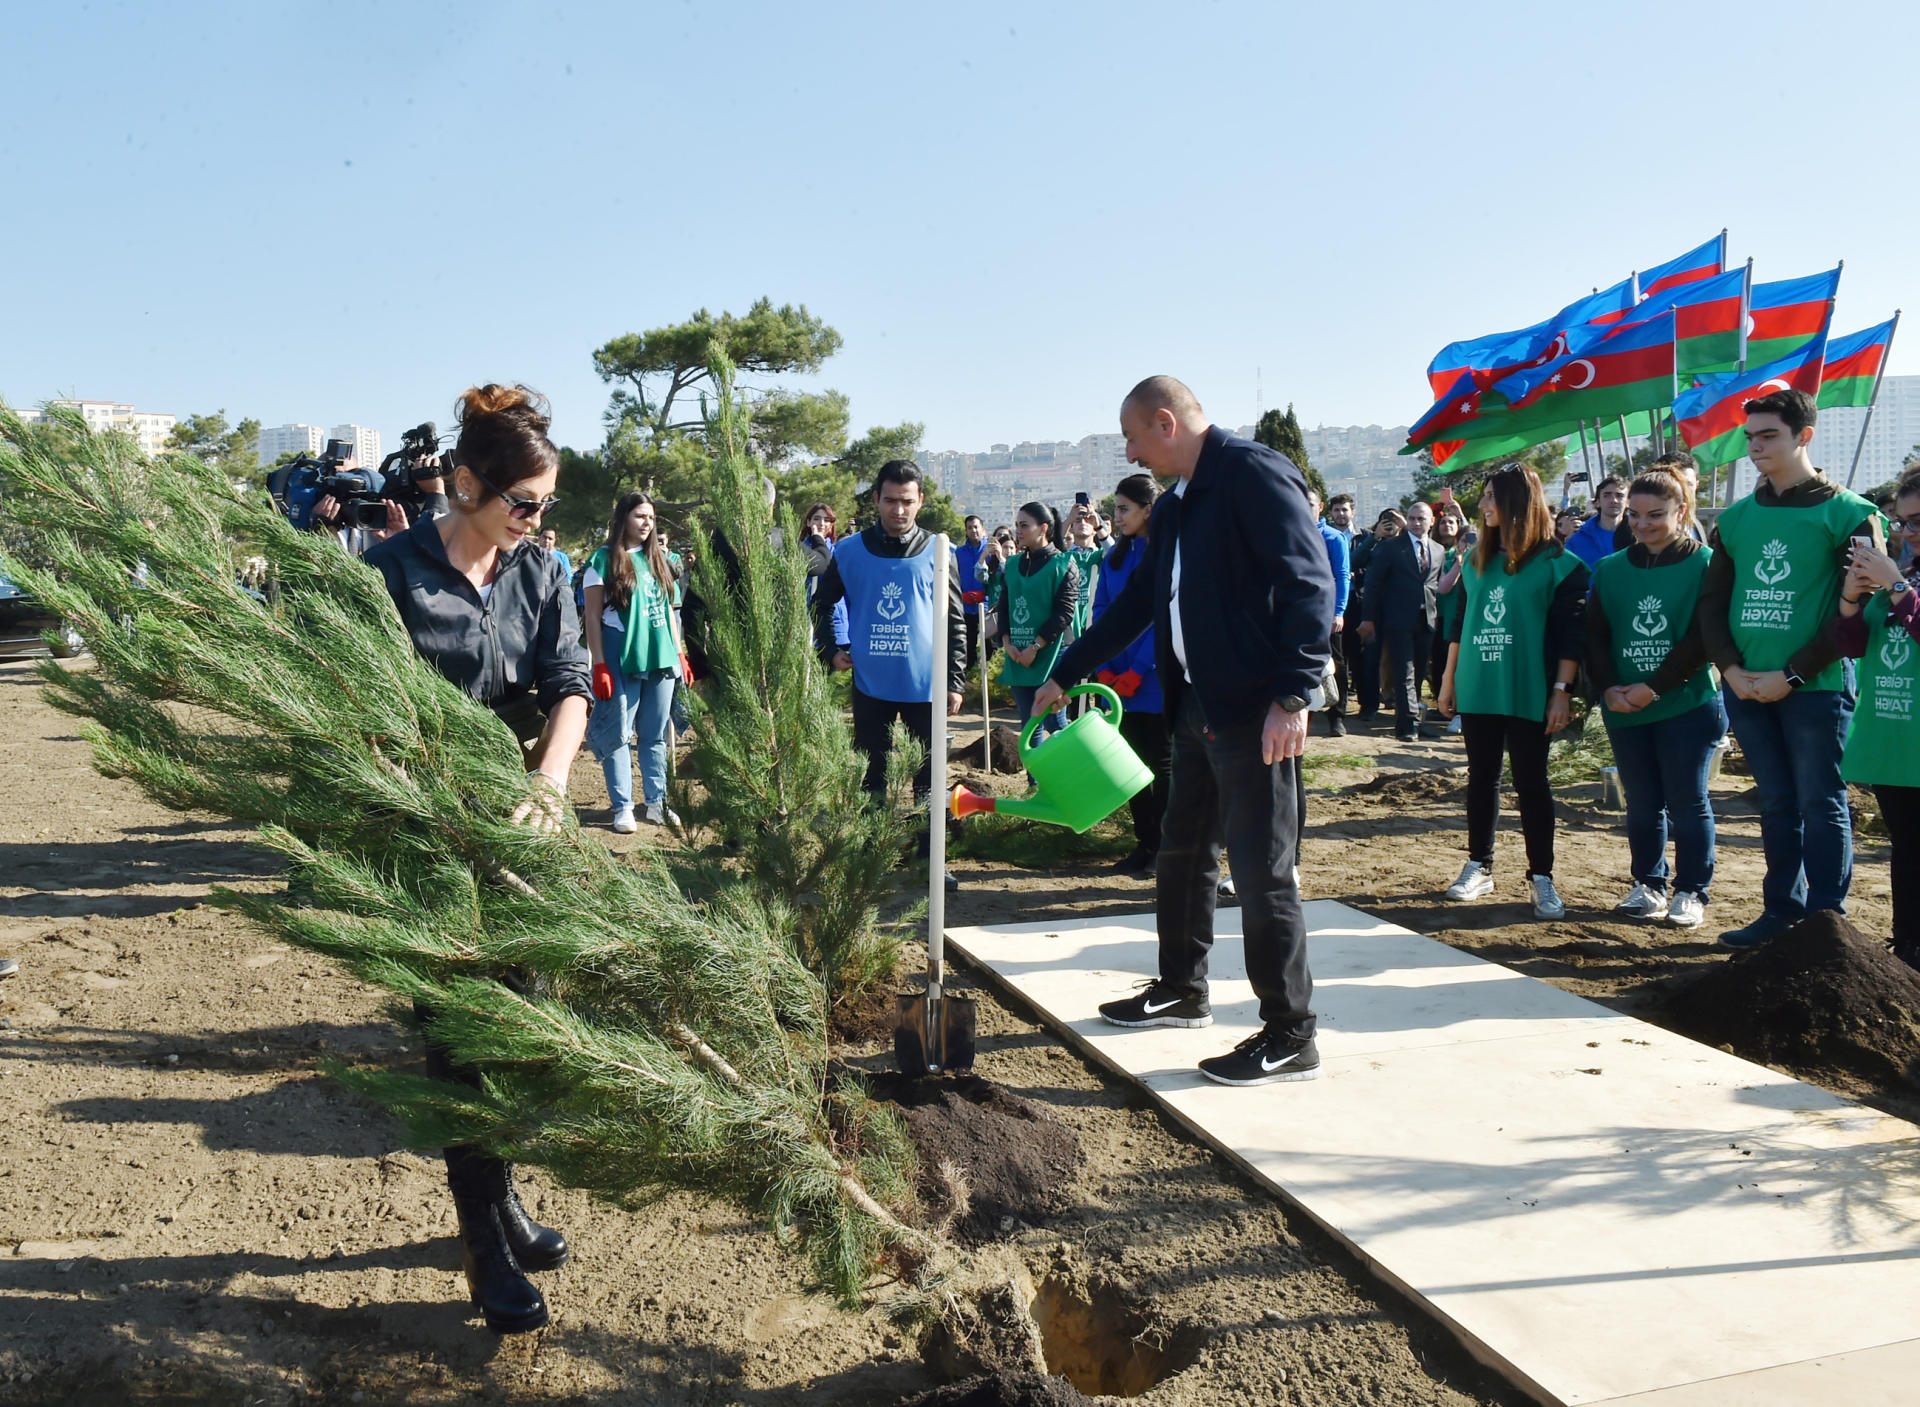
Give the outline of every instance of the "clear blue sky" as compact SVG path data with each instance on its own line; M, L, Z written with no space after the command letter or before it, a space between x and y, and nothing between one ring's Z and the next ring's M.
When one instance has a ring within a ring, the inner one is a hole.
M1301 5L293 4L93 4L14 7L0 112L5 308L0 320L0 395L20 405L67 393L281 422L359 420L395 437L477 379L523 379L551 395L562 442L595 445L607 396L589 356L608 337L770 297L808 304L846 338L820 379L851 396L854 427L921 419L932 449L1108 430L1125 387L1157 370L1183 376L1223 424L1250 421L1259 366L1269 406L1294 401L1305 423L1405 423L1426 406L1422 368L1443 342L1534 322L1578 294L1731 228L1731 254L1776 279L1846 263L1836 332L1912 312L1893 372L1920 370L1920 186L1913 174L1920 8L1910 4Z

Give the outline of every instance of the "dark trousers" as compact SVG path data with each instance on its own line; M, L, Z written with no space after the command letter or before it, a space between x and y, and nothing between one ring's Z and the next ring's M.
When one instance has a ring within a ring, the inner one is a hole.
M1377 629L1372 638L1361 642L1355 680L1360 713L1371 716L1377 712L1381 701L1381 665L1383 650L1383 635Z
M1328 702L1330 711L1337 715L1345 713L1349 696L1350 682L1345 650L1346 634L1344 629L1330 636L1330 654L1335 680L1336 696Z
M1502 715L1462 713L1462 728L1468 760L1468 858L1492 868L1503 758L1509 761L1518 801L1530 875L1551 875L1554 863L1554 811L1547 771L1549 738L1541 721Z
M1351 711L1357 697L1365 708L1364 700L1368 697L1361 681L1363 657L1365 646L1358 633L1360 600L1357 592L1352 598L1345 625L1340 635L1340 648L1336 657L1340 695L1339 712L1344 713ZM1372 696L1377 708L1377 685Z
M1421 717L1420 679L1431 657L1432 628L1422 621L1415 628L1386 630L1382 634L1392 682L1396 734L1415 733Z
M1911 967L1920 969L1920 787L1876 785L1872 788L1883 820L1889 832L1892 891L1892 945L1895 953Z
M864 786L870 792L883 792L886 786L887 762L891 747L890 728L895 719L903 721L911 734L930 749L932 728L932 706L930 700L913 703L878 699L865 694L856 685L852 691L853 745L869 757ZM929 754L912 781L915 797L925 797L931 786L931 758Z
M1840 763L1855 704L1850 686L1843 690L1799 689L1770 704L1741 699L1728 688L1722 691L1729 720L1755 783L1761 810L1761 839L1766 868L1761 891L1767 914L1795 923L1808 913L1831 909L1844 913L1853 862L1850 806Z
M1158 854L1168 791L1170 758L1167 722L1165 714L1126 711L1118 728L1122 737L1153 773L1153 781L1130 799L1129 805L1138 847L1149 854Z
M1170 783L1157 875L1157 921L1161 981L1187 994L1205 994L1223 842L1229 857L1241 905L1246 966L1263 1022L1294 1036L1310 1036L1314 1029L1304 919L1292 873L1296 857L1298 759L1261 762L1262 717L1217 731L1207 729L1194 691L1183 689L1172 723Z
M1430 690L1436 700L1439 696L1444 677L1449 649L1449 644L1444 630L1436 629L1433 633L1428 669L1428 679Z

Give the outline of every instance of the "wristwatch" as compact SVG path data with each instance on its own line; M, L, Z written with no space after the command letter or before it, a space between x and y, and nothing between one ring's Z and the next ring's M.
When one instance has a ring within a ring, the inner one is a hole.
M1898 580L1891 586L1887 590L1890 599L1896 598L1901 594L1911 589L1911 583L1904 577Z
M1800 689L1805 685L1806 679L1789 669L1784 671L1785 681L1790 689Z
M1569 683L1562 681L1555 681L1552 686L1553 690L1557 692L1569 692L1570 688Z
M1303 711L1307 706L1307 700L1299 696L1290 694L1279 697L1278 702L1282 709L1287 712L1296 712Z

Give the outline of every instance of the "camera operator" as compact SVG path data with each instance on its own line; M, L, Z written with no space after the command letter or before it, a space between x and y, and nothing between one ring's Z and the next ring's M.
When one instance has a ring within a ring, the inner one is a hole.
M550 420L545 401L527 388L488 384L464 392L459 409L460 434L451 455L453 511L439 520L427 515L368 550L364 560L381 572L417 651L443 674L496 712L525 746L531 792L513 820L548 830L560 826L570 768L585 736L590 688L588 658L582 649L570 584L558 561L534 541L558 479L559 453L547 435ZM531 1332L549 1321L544 1298L522 1272L558 1268L570 1254L562 1234L532 1222L514 1194L510 1166L471 1147L446 1148L447 1175L458 1215L470 1295L495 1333ZM428 1039L428 1073L478 1086L477 1072L451 1066ZM430 1036L434 1012L416 1009Z
M303 455L268 473L268 490L276 506L296 528L335 532L346 549L360 554L372 543L405 531L418 516L443 517L448 513L435 424L427 422L403 433L402 448L387 456L375 470L360 467L350 441L330 440L319 458Z

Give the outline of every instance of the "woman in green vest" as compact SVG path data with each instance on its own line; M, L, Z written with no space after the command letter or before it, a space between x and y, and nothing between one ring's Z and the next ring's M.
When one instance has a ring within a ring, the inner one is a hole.
M1858 701L1843 754L1842 771L1846 782L1871 787L1890 838L1893 951L1911 967L1920 968L1920 725L1920 553L1911 557L1904 574L1895 559L1871 547L1854 545L1839 605L1839 644L1844 654L1861 659ZM1897 483L1892 510L1908 542L1920 541L1920 468L1909 469Z
M1483 897L1493 890L1492 867L1503 757L1510 763L1526 847L1534 916L1557 920L1566 910L1553 882L1554 816L1547 766L1549 741L1570 722L1570 688L1578 670L1588 577L1586 567L1554 539L1552 514L1536 472L1511 462L1489 476L1480 500L1481 528L1461 577L1466 591L1464 616L1452 634L1438 707L1446 714L1460 713L1468 758L1468 862L1446 896L1459 901Z
M1690 534L1691 507L1682 481L1670 473L1650 472L1635 479L1628 491L1627 517L1635 542L1597 562L1585 618L1588 679L1600 699L1615 761L1625 790L1632 890L1615 911L1649 920L1662 918L1675 927L1694 928L1702 922L1715 866L1715 827L1708 792L1709 763L1726 731L1726 719L1697 618L1700 587L1713 553ZM1670 831L1676 859L1671 872L1664 857Z
M1033 698L1059 656L1063 636L1072 623L1080 596L1079 574L1073 559L1060 548L1058 519L1046 505L1033 501L1019 508L1014 527L1018 555L997 574L989 601L998 622L1004 657L999 678L1012 689L1022 729L1033 715ZM1046 734L1045 726L1036 729L1033 741L1037 744Z
M641 759L645 819L656 826L679 820L665 805L667 734L676 680L680 674L678 625L679 585L655 528L655 504L645 493L624 494L612 510L606 543L591 555L584 572L584 633L592 664L594 703L586 738L587 746L601 762L613 811L612 830L624 834L636 831L629 738L635 737Z

